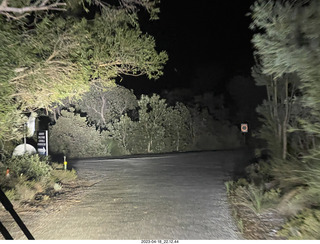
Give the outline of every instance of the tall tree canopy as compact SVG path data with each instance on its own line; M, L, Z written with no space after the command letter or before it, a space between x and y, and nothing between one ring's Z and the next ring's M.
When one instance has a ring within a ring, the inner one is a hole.
M1 41L0 50L0 73L1 107L0 140L7 140L8 134L12 134L12 118L19 117L21 113L42 108L50 110L54 104L61 104L65 99L80 98L82 94L90 90L91 85L98 85L102 87L114 86L115 79L122 75L146 75L151 79L155 79L162 75L163 66L167 60L167 53L156 51L154 38L140 30L137 13L140 8L145 8L150 14L151 18L155 18L158 11L157 5L158 1L146 0L120 0L113 4L96 0L88 0L56 1L45 0L33 1L27 0L17 1L3 0L0 4L0 37ZM84 7L79 10L79 4Z

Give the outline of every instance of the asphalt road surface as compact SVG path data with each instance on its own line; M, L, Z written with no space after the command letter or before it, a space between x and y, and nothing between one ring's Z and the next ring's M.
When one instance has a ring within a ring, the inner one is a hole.
M111 159L102 159L76 160L72 161L72 167L76 168L80 177L98 181L80 201L69 208L63 209L49 218L39 221L39 226L29 228L35 239L74 239L115 240L119 239L140 240L176 239L183 240L242 239L233 220L227 198L224 182L230 179L242 166L247 161L246 152L239 151L225 151L194 153L170 154L146 157Z

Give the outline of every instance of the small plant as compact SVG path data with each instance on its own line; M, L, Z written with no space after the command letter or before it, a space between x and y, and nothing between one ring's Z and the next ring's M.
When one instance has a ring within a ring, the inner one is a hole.
M246 207L252 210L255 214L259 214L262 210L273 207L280 202L280 190L274 189L265 192L262 187L258 187L252 184L249 184L245 181L241 180L240 182L238 181L236 185L233 185L233 196L235 199L234 201L236 205L241 205ZM229 184L229 190L231 185Z
M238 218L237 221L237 226L241 233L245 232L244 231L244 227L243 220L240 218Z
M228 195L231 195L232 191L233 193L234 187L234 181L227 181L226 183L225 181L226 190Z

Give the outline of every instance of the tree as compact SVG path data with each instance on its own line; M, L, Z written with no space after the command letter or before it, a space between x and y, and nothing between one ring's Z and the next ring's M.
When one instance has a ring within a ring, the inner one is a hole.
M5 1L1 2L2 9L0 13L8 17L11 21L7 21L0 16L0 35L1 39L0 52L0 84L4 94L1 106L6 107L3 117L14 117L18 114L43 108L48 111L52 110L54 105L61 104L67 100L80 99L83 94L89 91L92 86L96 85L104 88L113 86L116 78L122 75L131 75L135 76L146 75L151 79L159 78L162 74L162 70L167 58L166 52L156 52L154 38L141 32L137 16L138 6L145 7L152 15L157 13L156 1L132 0L120 0L119 6L104 3L97 0L88 0L82 1L85 11L91 11L87 5L96 4L100 5L100 10L96 11L94 19L79 18L77 14L72 12L72 7L80 1L71 1L66 5L58 5L65 9L68 14L60 11L56 12L49 8L52 4L61 2L47 1ZM42 15L33 15L20 21L12 21L16 17L21 18L13 13L9 7L22 9L21 14L29 13L26 9L37 11L41 5L48 7ZM5 139L5 132L10 128L11 121L1 120L0 139ZM15 138L20 138L17 133Z
M90 122L103 129L107 123L118 119L127 112L135 109L138 105L137 99L132 91L121 86L117 85L118 86L103 89L103 88L96 86L92 86L89 92L85 93L79 101L75 102L76 108L82 112L86 113L89 121Z
M54 1L47 0L31 1L24 1L6 0L2 0L0 6L0 14L5 16L10 19L14 19L15 20L23 18L30 14L31 12L46 11L52 10L55 11L63 11L67 10L65 8L67 4L56 0Z
M143 94L139 100L138 121L133 120L126 114L115 120L107 124L107 131L112 139L113 137L124 150L127 153L147 153L179 151L186 150L192 143L190 129L190 114L186 106L178 102L175 107L171 107L167 106L165 99L161 99L159 95L154 94L150 97Z
M164 124L165 130L165 139L166 149L169 151L185 151L190 148L192 144L191 125L191 115L187 107L183 103L177 102L175 106L167 108L167 113L166 123Z
M131 120L131 118L126 114L125 114L121 116L121 117L110 122L106 125L107 132L109 136L110 137L116 141L117 141L119 146L123 149L124 153L125 154L129 154L133 152L134 145L139 138L139 133L137 133L138 129L137 128L137 123Z
M57 11L67 11L67 6L71 7L78 3L85 5L86 4L92 5L92 4L96 5L100 7L107 8L111 6L103 1L95 0L72 0L68 1L50 0L40 0L36 1L24 0L21 1L17 0L2 0L0 4L0 14L5 16L9 19L18 20L30 15L30 13L38 12ZM160 1L158 0L119 0L120 6L126 10L131 13L136 12L138 7L140 6L146 9L150 14L151 19L157 19L160 11L157 6ZM85 8L86 11L90 11L86 7Z
M163 140L165 135L165 131L164 124L166 123L168 110L167 109L167 105L165 99L161 99L159 95L154 94L150 97L143 94L138 102L139 108L139 118L138 125L144 138L141 142L145 147L147 153L160 151L164 149L164 144Z
M284 107L285 111L285 118L283 122L282 128L277 130L280 138L281 132L284 141L287 128L287 124L289 117L288 111L290 110L290 94L294 93L297 88L293 82L287 76L297 74L301 82L298 88L303 94L301 101L305 107L311 108L313 115L317 114L320 119L320 112L319 107L320 99L319 94L320 88L318 80L320 60L319 57L320 51L318 29L318 22L320 18L320 4L316 1L306 1L306 3L296 2L263 1L259 0L251 8L252 12L251 14L253 21L250 27L254 30L262 30L262 32L255 34L252 40L256 50L257 61L261 68L262 74L269 76L271 80L267 86L269 100L272 99L274 103L274 109L272 113L277 117L279 100L275 99L279 96L279 86L283 87L282 92L283 99L280 101ZM320 135L319 122L313 121L312 125L307 121L300 118L305 131L314 134L317 130L317 134ZM280 127L281 121L275 117L278 121L278 127Z
M265 128L261 128L260 138L266 139L268 146L271 150L273 157L278 157L284 159L287 157L288 140L288 128L295 118L291 115L297 100L296 97L298 90L298 85L300 81L296 74L284 74L281 78L274 79L270 76L263 75L258 67L254 67L252 74L258 86L265 86L267 93L267 100L257 107L257 112L262 116L261 121L265 123L269 129ZM271 128L272 133L269 132Z
M320 191L319 182L320 156L320 85L319 81L320 73L320 36L319 32L320 14L320 1L268 1L258 0L251 8L252 23L251 28L257 31L252 40L256 51L257 65L261 67L260 79L264 74L266 79L264 83L268 92L268 101L265 101L264 110L265 118L269 121L263 126L265 139L269 128L269 133L275 133L273 137L282 138L282 157L276 156L271 159L271 175L278 181L286 196L290 195L290 200L299 199L295 204L296 212L306 209L318 209L320 205L319 197ZM299 228L311 227L306 224L301 224L296 228L300 234ZM297 150L286 155L283 154L289 148ZM291 77L296 75L298 83ZM317 237L311 234L308 239ZM284 172L289 172L284 178Z

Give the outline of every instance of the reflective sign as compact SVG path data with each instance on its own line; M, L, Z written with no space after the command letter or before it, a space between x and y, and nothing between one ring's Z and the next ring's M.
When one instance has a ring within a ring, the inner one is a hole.
M248 131L248 124L246 123L242 123L241 126L241 132L243 133L247 133Z

